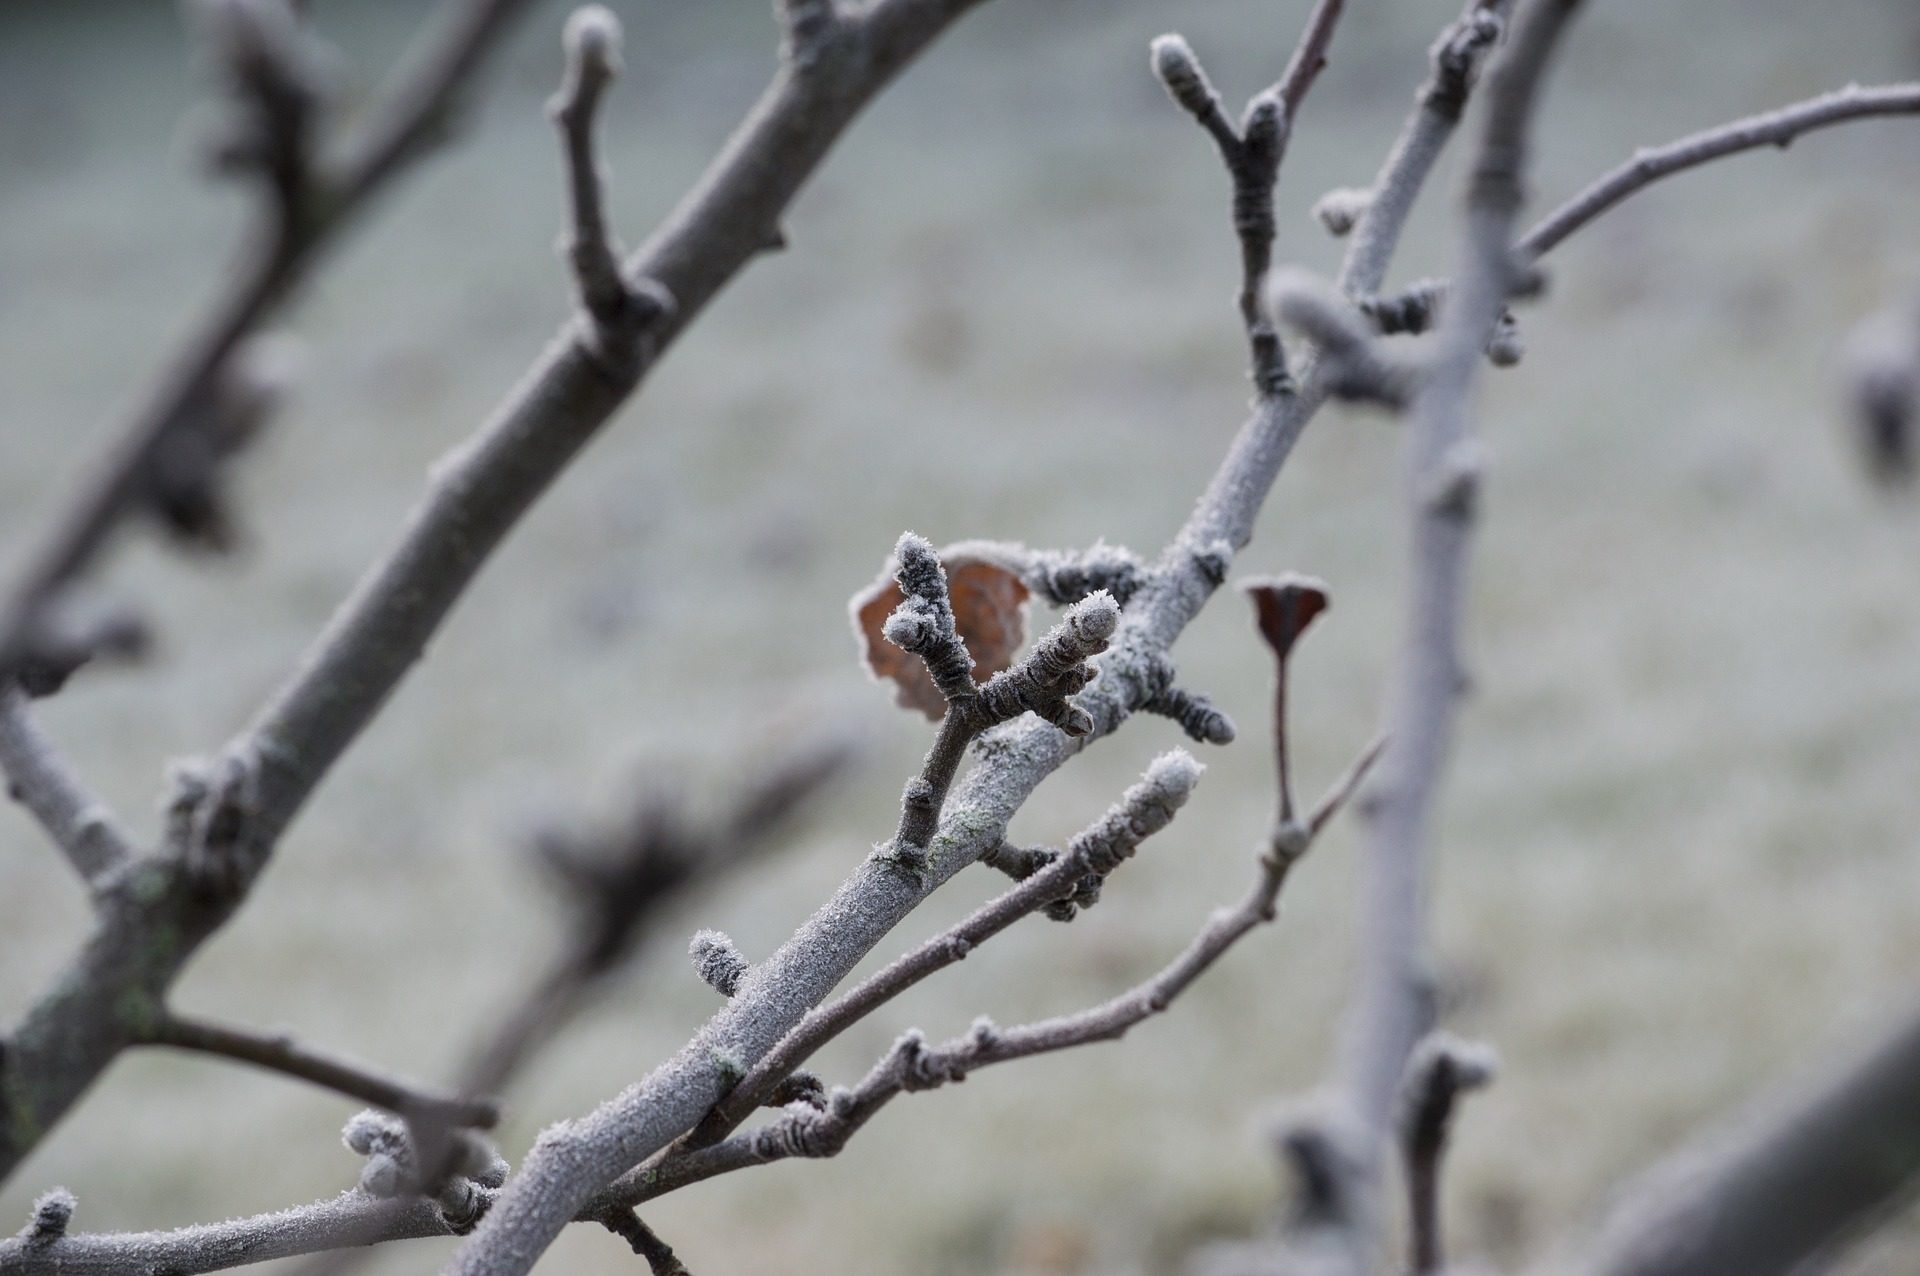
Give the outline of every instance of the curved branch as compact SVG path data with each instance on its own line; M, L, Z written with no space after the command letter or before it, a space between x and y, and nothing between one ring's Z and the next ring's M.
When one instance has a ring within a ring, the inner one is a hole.
M498 1105L492 1100L433 1093L370 1067L302 1046L287 1035L257 1033L169 1012L139 1035L134 1044L166 1047L211 1055L291 1076L404 1117L417 1117L455 1127L490 1128L500 1119Z
M1800 135L1856 119L1920 113L1920 84L1908 83L1874 87L1849 86L1804 101L1723 124L1659 146L1642 148L1626 163L1605 174L1540 220L1517 244L1517 251L1530 258L1542 256L1576 231L1638 191L1663 178L1733 154L1765 146L1786 147Z

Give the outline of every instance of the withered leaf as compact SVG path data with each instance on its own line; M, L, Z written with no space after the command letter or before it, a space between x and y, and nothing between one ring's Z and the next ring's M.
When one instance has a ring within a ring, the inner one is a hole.
M1283 576L1251 580L1241 586L1254 605L1257 626L1279 661L1286 661L1295 643L1316 617L1329 606L1330 596L1323 582L1303 575L1288 574Z
M963 550L941 552L957 629L973 659L975 680L983 680L1009 667L1024 640L1026 606L1031 594L1026 584L1006 568ZM898 566L890 559L877 579L851 599L852 620L863 663L876 680L890 680L896 684L896 703L938 721L945 713L945 702L918 658L895 647L881 636L887 618L905 599L893 575Z

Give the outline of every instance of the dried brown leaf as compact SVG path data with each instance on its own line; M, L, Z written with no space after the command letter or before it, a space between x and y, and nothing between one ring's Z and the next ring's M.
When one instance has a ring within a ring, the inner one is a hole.
M965 550L941 551L956 627L973 659L975 680L983 680L1009 667L1024 640L1026 606L1031 593L1026 584L1006 568ZM945 713L945 703L919 658L896 648L882 637L882 625L905 598L893 577L898 565L890 560L877 579L851 599L851 616L863 663L876 680L890 680L896 684L896 703L938 721Z

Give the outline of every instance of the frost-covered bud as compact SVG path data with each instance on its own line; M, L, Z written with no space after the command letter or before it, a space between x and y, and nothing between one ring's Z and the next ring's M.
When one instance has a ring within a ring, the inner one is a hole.
M750 968L749 964L730 937L716 930L702 929L693 936L689 946L689 953L702 980L724 996L732 997Z
M405 1170L398 1159L391 1155L380 1153L369 1158L360 1175L359 1186L369 1195L381 1198L391 1198L400 1194L406 1178Z
M1522 361L1525 348L1523 337L1511 312L1503 312L1496 323L1493 333L1486 346L1486 356L1496 367L1513 367Z
M1271 89L1256 96L1249 104L1242 123L1242 136L1247 151L1270 165L1278 160L1278 146L1285 124L1285 108L1278 94Z
M375 1109L366 1109L349 1118L342 1132L342 1140L350 1150L363 1156L389 1151L405 1144L404 1127L398 1119L389 1113Z
M35 1202L29 1224L21 1237L29 1247L50 1245L65 1235L77 1204L75 1196L65 1187L57 1187L41 1195Z
M1172 99L1189 113L1199 116L1218 109L1218 99L1197 58L1182 36L1170 32L1153 40L1150 50L1151 66Z
M1313 205L1312 214L1329 234L1336 238L1344 237L1351 232L1371 206L1374 196L1372 190L1361 188L1337 188L1326 193Z
M562 36L563 46L570 62L577 63L584 73L605 78L617 74L621 68L622 28L617 16L604 5L590 4L575 10L566 21Z

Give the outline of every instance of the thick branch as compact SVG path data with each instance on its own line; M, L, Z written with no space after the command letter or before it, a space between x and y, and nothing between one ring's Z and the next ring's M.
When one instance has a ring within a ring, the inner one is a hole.
M34 720L25 692L0 684L0 770L5 772L9 793L35 816L84 882L96 891L133 856L131 843L104 802L87 791Z
M1471 398L1481 352L1513 286L1512 232L1521 201L1531 119L1546 65L1579 0L1529 0L1519 11L1512 42L1494 72L1487 111L1469 179L1465 240L1458 284L1442 325L1436 364L1416 397L1408 438L1412 562L1407 634L1398 660L1388 713L1389 739L1379 792L1365 807L1368 836L1359 968L1342 1042L1340 1082L1354 1146L1346 1232L1338 1238L1354 1271L1367 1270L1379 1246L1379 1179L1402 1076L1431 1013L1425 978L1426 898L1435 803L1462 683L1458 649L1465 598L1467 561L1478 470L1470 445Z
M1910 1196L1920 1178L1920 1007L1909 1006L1882 1039L1793 1086L1759 1100L1747 1120L1680 1154L1630 1188L1592 1248L1560 1269L1602 1276L1780 1276L1821 1266L1860 1228Z

